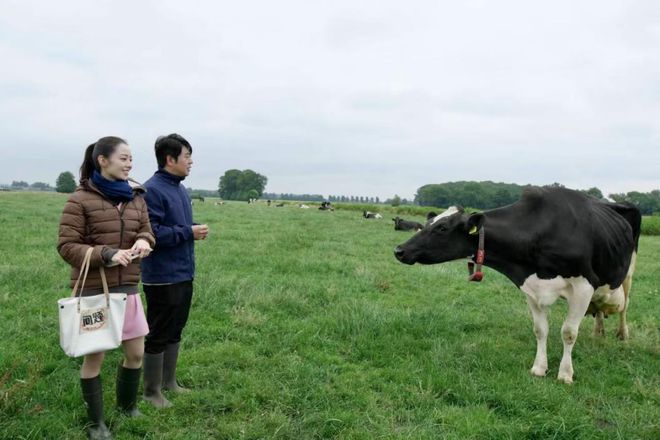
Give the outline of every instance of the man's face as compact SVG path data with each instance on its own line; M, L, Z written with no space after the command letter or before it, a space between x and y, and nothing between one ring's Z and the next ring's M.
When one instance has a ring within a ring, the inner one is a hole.
M170 156L168 156L168 165L169 171L173 174L181 177L185 177L189 175L193 161L191 157L191 153L189 149L185 147L183 147L180 154L176 160L176 161Z

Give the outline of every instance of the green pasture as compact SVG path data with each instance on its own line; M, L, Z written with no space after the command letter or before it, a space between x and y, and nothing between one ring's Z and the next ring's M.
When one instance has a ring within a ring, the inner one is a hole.
M605 338L592 337L593 319L585 317L574 352L575 383L569 386L555 380L562 352L560 329L567 307L561 300L552 310L548 343L549 377L530 377L536 342L525 298L506 278L487 268L483 283L468 283L464 262L432 266L405 266L393 259L392 250L412 233L393 231L392 211L384 210L384 220L364 220L359 209L338 209L334 212L300 209L294 204L279 208L236 202L218 206L209 199L194 204L195 221L210 225L210 238L197 244L197 274L191 319L185 331L179 371L183 384L194 389L194 393L170 396L175 407L159 411L141 402L142 419L125 419L114 410L115 370L122 356L119 349L108 354L103 369L106 415L116 439L660 439L660 236L642 235L628 318L631 340L622 343L614 337L618 316L607 319ZM0 193L0 400L0 439L84 439L85 412L80 394L78 372L81 360L66 357L59 347L56 299L68 295L68 267L56 252L58 222L66 196L52 193ZM424 209L401 216L423 222Z

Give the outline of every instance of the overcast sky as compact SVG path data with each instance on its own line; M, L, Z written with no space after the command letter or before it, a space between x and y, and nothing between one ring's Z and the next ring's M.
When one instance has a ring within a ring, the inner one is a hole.
M488 180L526 184L562 183L573 188L598 187L605 193L660 189L660 1L501 1L197 1L0 1L0 124L5 168L0 183L44 181L54 186L58 173L68 170L77 175L85 146L105 135L118 135L128 140L134 155L133 177L144 182L156 168L152 145L158 135L178 132L192 142L194 165L187 187L215 189L224 170L250 168L268 177L268 192L317 193L411 198L422 184L462 180Z

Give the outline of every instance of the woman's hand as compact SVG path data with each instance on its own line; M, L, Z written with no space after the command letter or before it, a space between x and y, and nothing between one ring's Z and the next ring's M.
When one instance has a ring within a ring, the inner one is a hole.
M132 260L131 255L132 257L132 250L128 249L124 249L126 250L118 250L113 256L111 260L112 263L118 264L124 266L128 266L128 264L130 264Z
M149 243L143 239L138 239L130 250L133 256L137 255L141 258L148 256L152 250Z

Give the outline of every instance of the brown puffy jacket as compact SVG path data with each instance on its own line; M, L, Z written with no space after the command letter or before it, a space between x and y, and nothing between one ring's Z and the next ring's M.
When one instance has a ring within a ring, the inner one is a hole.
M91 245L94 249L91 257L90 268L85 285L85 290L102 287L100 272L95 269L105 264L101 253L104 248L121 249L130 249L138 239L145 239L154 248L155 238L152 232L146 203L142 195L146 191L140 186L134 186L133 191L135 196L132 201L122 204L120 210L95 187L91 181L83 181L65 204L59 227L58 251L64 260L72 266L71 277L71 287L75 284L85 253ZM122 285L138 284L140 280L140 260L136 259L126 267L120 265L105 268L109 288Z

